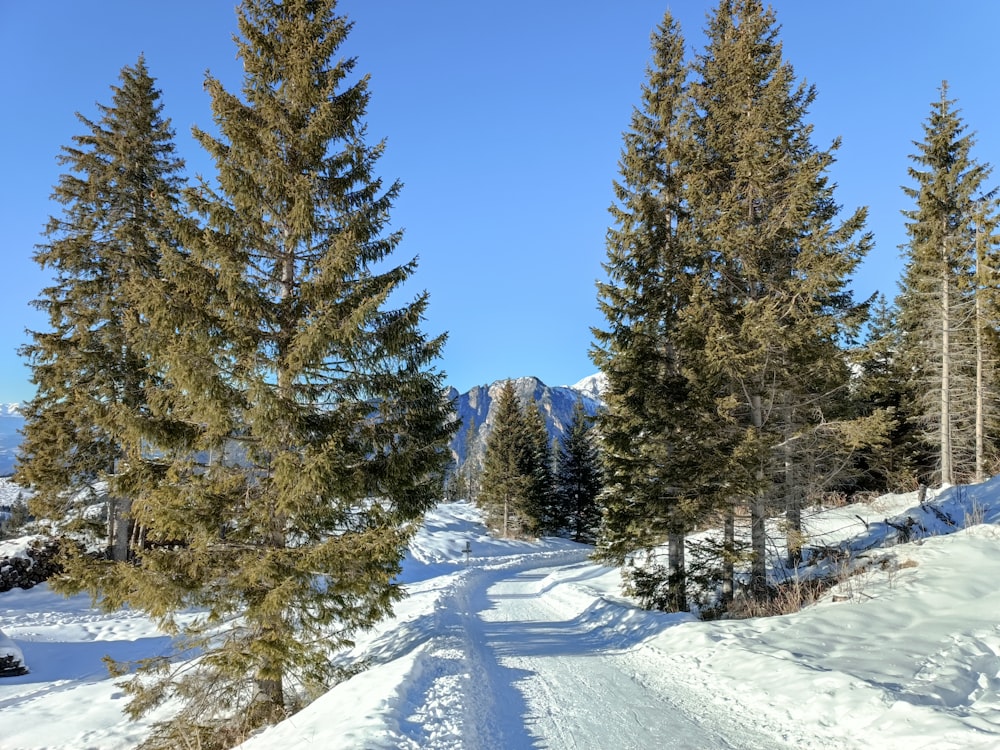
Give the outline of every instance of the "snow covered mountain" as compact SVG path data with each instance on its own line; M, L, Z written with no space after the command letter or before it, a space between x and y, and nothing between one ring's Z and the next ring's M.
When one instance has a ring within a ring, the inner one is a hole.
M0 476L10 475L13 471L16 453L21 441L21 429L25 421L16 410L16 404L11 404L1 407L4 410L0 414Z
M570 423L576 403L581 402L586 412L593 416L603 405L601 395L604 382L602 375L593 375L571 386L548 386L536 377L522 377L513 380L514 387L521 405L526 406L534 400L542 412L551 439L561 438ZM455 401L457 415L462 423L451 443L451 448L457 467L465 466L470 459L477 468L481 468L485 454L486 441L493 428L495 417L495 405L505 381L501 380L488 385L478 386L461 395L452 388L448 395Z
M548 386L536 377L524 377L514 380L515 387L522 404L529 404L533 398L542 410L550 436L554 439L561 437L570 421L576 402L582 401L587 414L595 414L602 405L601 396L604 384L603 375L592 375L571 386ZM461 467L470 456L477 466L481 468L487 438L493 426L493 405L505 380L500 380L488 385L478 386L461 395L455 388L449 389L448 396L455 401L457 413L462 423L450 446L457 466ZM20 443L20 430L24 423L17 404L0 404L0 476L12 474L17 449Z

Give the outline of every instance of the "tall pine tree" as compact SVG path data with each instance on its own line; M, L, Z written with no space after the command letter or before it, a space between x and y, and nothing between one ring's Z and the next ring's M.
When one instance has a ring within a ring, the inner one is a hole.
M477 501L486 513L488 523L505 537L512 535L537 535L551 531L553 476L552 458L548 434L540 409L534 399L522 404L514 380L506 380L501 384L495 408L490 410L493 425L487 438L483 469L480 480L481 486Z
M934 464L925 468L923 480L934 477L944 484L983 475L984 429L988 409L994 418L997 393L995 382L986 372L996 360L996 349L986 328L995 328L988 319L988 311L996 307L996 200L988 195L987 179L991 169L973 158L974 135L968 133L953 100L948 98L948 84L942 84L938 101L934 102L909 173L914 184L903 189L916 205L905 213L907 224L906 264L897 303L902 331L901 360L910 376L910 411L923 428L929 448L933 446Z
M751 591L760 594L767 588L766 519L777 510L786 511L791 558L796 559L804 489L815 485L811 472L816 440L838 440L829 422L841 423L849 370L838 342L863 319L863 306L856 306L845 288L850 275L867 250L870 238L856 236L862 231L866 212L859 210L838 225L838 208L826 176L837 144L825 151L814 147L806 114L815 96L814 88L796 82L792 67L783 57L774 14L757 0L722 0L709 22L707 47L696 61L690 90L694 107L688 182L687 204L696 244L706 253L686 317L703 343L691 362L692 377L720 395L717 444L733 445L728 472L730 499L747 503L751 520Z
M530 447L526 439L525 418L512 380L506 380L502 385L497 401L493 426L487 440L478 501L485 511L489 525L500 530L501 536L505 537L522 529L529 514L529 493L531 478L524 473Z
M595 541L601 517L598 499L602 486L599 451L596 443L592 420L585 411L579 400L574 407L572 418L559 444L555 477L554 503L552 525L555 529L568 534L574 541L590 543Z
M685 378L678 329L697 263L690 237L684 197L686 174L686 105L684 41L669 12L652 34L652 59L642 91L642 106L635 109L625 136L611 213L614 223L607 236L607 281L598 284L599 307L607 320L604 329L594 329L593 360L607 378L606 407L599 418L605 481L603 496L604 518L598 547L601 558L621 566L637 550L652 551L664 542L668 543L667 596L657 597L667 609L688 609L684 561L685 537L699 511L699 498L706 496L700 475L690 465L698 451L697 422L689 408L692 396Z
M64 148L60 161L70 169L57 183L53 196L63 207L62 215L51 217L34 260L55 277L35 305L48 315L50 330L31 332L31 343L23 347L37 389L35 397L23 407L25 426L17 470L19 481L33 488L33 513L60 520L65 530L84 530L85 517L67 504L75 491L109 482L106 530L106 545L116 559L126 560L135 529L131 514L134 486L144 480L141 468L142 439L132 427L145 410L149 393L161 384L141 341L145 323L137 309L157 273L162 249L175 243L168 228L179 199L181 162L174 154L173 134L143 57L133 66L123 68L110 105L97 105L102 116L97 122L77 114L87 132L74 138L75 145ZM71 577L83 575L83 570L69 570Z
M391 260L402 236L386 228L399 183L383 184L374 171L385 144L366 144L364 118L369 97L367 76L355 77L355 60L336 54L351 27L331 0L245 0L239 8L237 48L245 72L241 98L208 76L217 135L198 129L194 133L216 162L216 179L186 193L194 220L179 223L184 248L165 253L140 310L148 326L145 342L165 384L151 401L146 464L166 478L148 487L133 511L151 542L137 566L110 566L100 584L104 607L128 605L148 613L203 654L193 666L162 658L146 663L128 684L132 714L140 714L172 696L184 706L170 722L157 726L150 747L229 744L256 726L280 719L338 679L331 653L350 644L352 635L386 616L403 592L394 582L414 521L439 497L453 421L435 362L444 337L428 339L419 330L428 295L389 307L417 265ZM199 614L180 622L181 610Z
M522 471L529 481L526 491L527 530L534 534L552 533L554 529L553 502L554 484L552 448L548 431L539 404L534 399L523 408L525 449Z

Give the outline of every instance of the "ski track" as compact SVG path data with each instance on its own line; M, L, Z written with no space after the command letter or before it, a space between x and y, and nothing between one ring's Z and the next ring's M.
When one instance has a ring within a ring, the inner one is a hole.
M416 750L516 750L534 748L561 750L665 748L711 750L774 750L801 746L808 737L796 737L739 713L736 707L698 689L696 667L642 644L643 628L622 629L617 618L607 617L596 623L570 601L543 594L571 579L572 568L586 562L586 552L574 551L516 555L469 567L455 575L436 603L434 637L419 646L407 692L397 699L410 713L399 727L398 747Z

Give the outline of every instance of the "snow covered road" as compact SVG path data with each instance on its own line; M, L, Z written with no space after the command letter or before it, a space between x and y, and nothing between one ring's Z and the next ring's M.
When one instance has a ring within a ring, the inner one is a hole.
M442 505L415 540L401 578L410 595L398 606L395 618L358 642L354 657L367 659L370 667L334 689L295 716L241 746L243 750L304 750L311 747L376 750L644 750L651 748L698 750L779 750L803 747L803 738L759 717L741 716L739 708L717 696L700 678L698 665L655 647L650 641L674 625L698 624L692 615L643 611L608 588L616 574L588 560L593 548L553 539L536 542L497 539L486 534L476 509L465 504ZM470 540L475 555L466 560L463 549ZM844 747L836 743L810 747Z
M607 572L587 560L588 550L575 546L567 549L482 557L445 576L435 576L411 586L410 608L433 593L433 608L414 608L388 639L378 639L368 652L383 653L397 664L403 652L413 649L407 676L397 679L401 691L382 716L395 714L384 739L373 745L371 727L346 736L366 737L367 746L439 750L519 750L523 748L626 750L652 748L744 749L793 747L776 739L778 732L747 729L748 724L702 691L692 689L690 675L674 681L670 674L691 669L643 642L663 628L667 618L688 622L689 616L644 612L595 594L587 582ZM380 666L359 677L375 680Z
M505 574L471 596L474 611L467 621L470 638L490 664L496 664L493 683L503 683L512 696L495 707L521 712L499 720L500 725L523 728L501 744L473 742L471 737L466 747L494 748L542 747L554 749L661 748L776 748L774 737L736 736L734 722L704 715L690 696L677 696L662 678L665 664L652 649L637 650L638 646L617 633L611 634L580 612L572 613L552 603L559 600L544 596L547 583L565 579L574 566L532 568Z

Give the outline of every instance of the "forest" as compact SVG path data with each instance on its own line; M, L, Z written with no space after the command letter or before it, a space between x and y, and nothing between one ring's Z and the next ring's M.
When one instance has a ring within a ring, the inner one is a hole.
M774 12L749 2L722 3L710 23L705 51L688 62L682 31L668 13L652 37L653 57L622 148L607 244L606 279L598 284L598 300L607 324L594 330L593 360L606 378L605 405L594 429L600 469L582 511L565 500L573 485L572 471L548 494L531 478L554 457L523 461L521 470L498 470L503 440L496 435L480 481L483 504L509 517L511 476L524 479L517 502L529 533L542 526L564 531L592 512L582 527L597 540L597 558L621 567L633 593L649 606L671 611L738 612L737 592L756 602L774 597L780 584L768 572L768 519L782 517L787 578L796 579L802 559L803 513L826 504L937 485L982 481L996 472L998 457L998 320L997 189L990 181L991 167L975 160L975 142L944 82L930 108L907 178L905 265L897 298L853 299L850 277L872 245L863 207L842 218L827 174L839 143L824 150L812 142L807 112L817 92L796 80L790 62L783 60ZM706 528L723 528L720 540L692 548L688 535Z
M49 585L65 594L88 592L100 608L144 611L198 659L194 664L169 657L109 665L125 682L134 717L180 698L178 715L156 727L144 748L229 747L250 728L276 723L352 672L329 657L389 614L405 592L396 580L406 548L424 513L448 492L473 496L500 537L558 535L594 545L595 559L622 569L628 589L648 608L739 618L774 597L804 562L803 519L812 509L896 490L979 481L996 472L998 454L998 197L946 82L931 105L907 176L906 263L897 297L854 300L849 280L872 245L864 207L841 213L828 173L839 144L816 145L808 115L817 90L799 81L782 51L775 13L757 0L719 0L699 53L689 60L682 31L668 12L651 35L651 61L622 143L597 302L605 321L593 330L592 360L606 380L603 409L593 421L579 409L563 441L551 446L537 411L504 390L481 473L473 477L455 468L447 446L458 428L437 363L447 334L422 332L429 292L402 299L399 290L419 269L415 258L397 258L402 235L388 220L402 185L377 174L384 143L366 141L367 77L337 52L351 26L332 0L244 0L238 10L237 52L246 71L239 93L207 75L215 128L194 133L216 168L213 176L188 182L154 78L143 57L124 68L97 120L79 116L82 131L59 155L66 170L53 190L60 212L51 218L34 260L54 278L34 302L49 322L23 349L37 393L27 405L16 481L31 491L30 512L56 539L62 572ZM787 556L781 576L769 570L767 521L780 516ZM694 546L690 536L709 527L721 533Z

